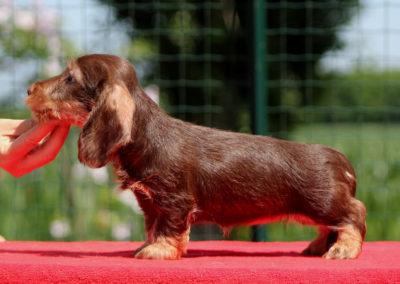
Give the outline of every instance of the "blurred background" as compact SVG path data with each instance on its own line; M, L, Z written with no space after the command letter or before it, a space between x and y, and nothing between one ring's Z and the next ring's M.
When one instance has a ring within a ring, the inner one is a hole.
M400 240L400 16L400 2L393 0L309 0L305 1L253 0L165 1L79 0L0 0L0 118L27 118L31 116L24 102L27 87L34 81L58 74L70 58L91 53L112 53L126 58L135 66L142 86L152 98L173 116L199 124L234 131L263 134L296 141L321 143L336 148L348 156L355 168L358 179L357 197L367 205L367 240ZM110 167L93 170L79 164L77 157L77 137L80 129L73 127L65 145L54 162L21 178L15 178L0 169L0 235L11 240L145 240L143 219L132 192L118 192ZM236 227L228 239L252 240L256 234L258 240L278 241L311 240L316 234L315 229L294 224L273 224L260 228ZM191 240L222 239L221 229L208 224L193 226Z

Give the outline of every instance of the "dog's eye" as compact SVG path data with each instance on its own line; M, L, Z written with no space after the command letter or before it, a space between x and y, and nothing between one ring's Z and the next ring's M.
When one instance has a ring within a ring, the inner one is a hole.
M73 82L73 77L70 75L66 78L66 82L69 83Z

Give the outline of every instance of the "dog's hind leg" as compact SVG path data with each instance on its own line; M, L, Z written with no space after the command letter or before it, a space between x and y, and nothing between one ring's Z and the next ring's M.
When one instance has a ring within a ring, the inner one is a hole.
M366 210L364 205L359 201L353 198L352 203L351 211L348 218L338 227L338 236L337 240L322 257L329 259L352 259L357 258L361 251L363 241L365 237L366 231L365 218L366 214Z
M308 208L308 217L313 219L314 222L320 226L320 231L318 236L303 253L305 255L320 255L328 259L350 259L357 258L361 251L362 243L366 233L366 226L365 222L366 214L366 209L363 203L353 197L355 190L349 190L350 185L343 183L338 183L331 192L330 198L326 200L322 207L318 202L310 202Z

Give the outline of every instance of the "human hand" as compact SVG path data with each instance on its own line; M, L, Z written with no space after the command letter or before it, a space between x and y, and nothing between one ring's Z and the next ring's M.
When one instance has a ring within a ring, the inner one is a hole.
M7 171L15 177L19 177L54 160L62 146L68 134L70 125L60 124L56 121L52 121L47 123L36 124L33 120L22 120L0 119L0 167Z

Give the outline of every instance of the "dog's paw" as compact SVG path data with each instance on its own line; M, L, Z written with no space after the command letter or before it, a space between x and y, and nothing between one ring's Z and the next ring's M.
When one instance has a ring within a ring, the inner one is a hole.
M7 240L2 236L0 234L0 242L4 242Z
M346 243L344 242L336 242L323 256L324 258L329 259L353 259L357 258L361 251L361 244L357 242Z
M168 260L180 259L181 255L181 252L174 246L170 244L166 241L157 241L157 242L150 244L145 245L135 251L134 256L135 258L140 259L170 259Z

